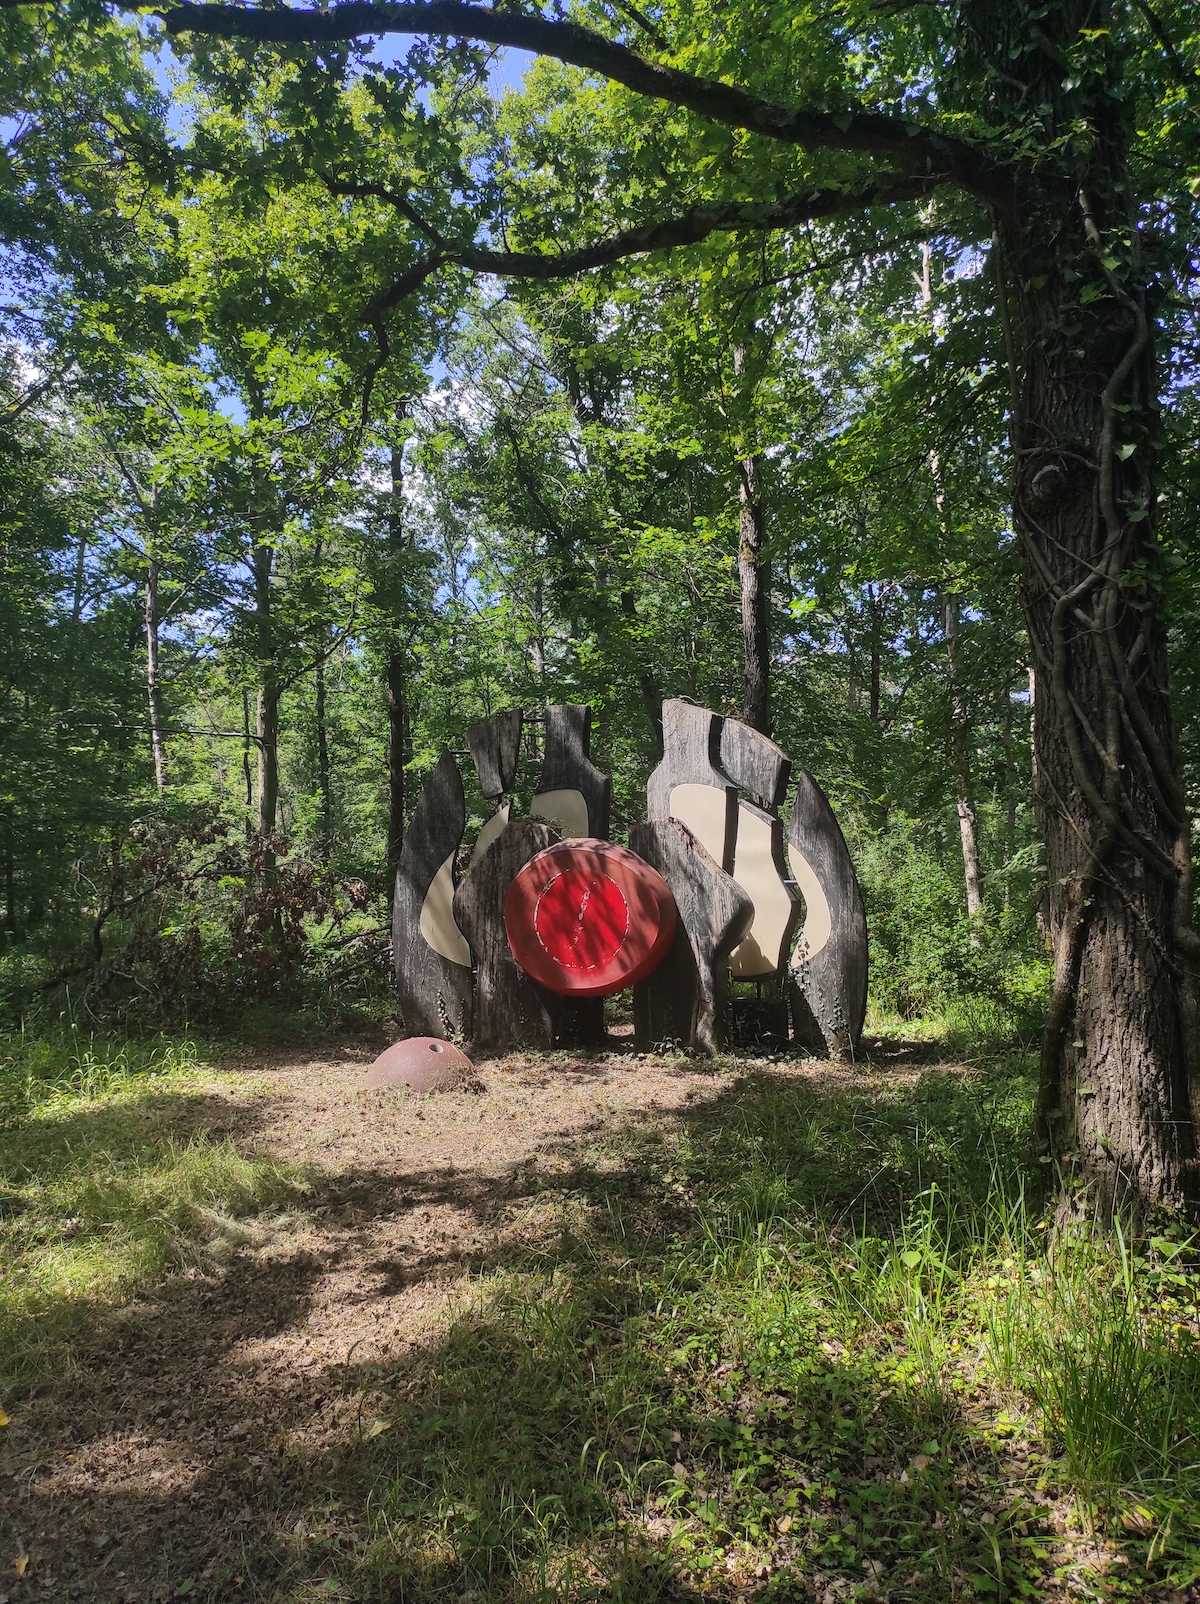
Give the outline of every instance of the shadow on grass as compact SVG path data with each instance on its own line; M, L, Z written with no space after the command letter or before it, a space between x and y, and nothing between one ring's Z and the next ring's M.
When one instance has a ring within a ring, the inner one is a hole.
M754 1072L688 1110L577 1133L513 1176L365 1170L315 1182L305 1203L326 1225L322 1253L234 1259L223 1273L177 1277L119 1314L97 1315L80 1348L78 1377L34 1401L58 1464L28 1477L8 1513L46 1583L63 1599L458 1600L653 1601L743 1597L925 1600L1038 1596L1043 1545L1015 1461L1026 1450L956 1369L961 1283L951 1266L986 1248L994 1210L1019 1191L1031 1085L1016 1061L978 1079L936 1074L893 1086L878 1074L824 1089L783 1072ZM357 1266L356 1302L366 1305L429 1279L478 1278L471 1303L452 1324L380 1364L363 1357L270 1359L272 1342L320 1324L321 1281ZM469 1208L494 1245L402 1259L363 1252L362 1229L450 1202ZM508 1229L537 1205L535 1232ZM603 1163L586 1159L603 1137Z

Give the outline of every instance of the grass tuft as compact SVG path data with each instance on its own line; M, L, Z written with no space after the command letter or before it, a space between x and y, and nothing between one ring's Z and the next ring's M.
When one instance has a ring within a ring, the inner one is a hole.
M31 1382L62 1361L62 1343L101 1306L113 1306L174 1269L201 1261L223 1224L294 1196L303 1183L295 1173L265 1157L243 1155L229 1142L187 1129L189 1117L202 1102L212 1070L191 1040L113 1043L85 1042L70 1032L58 1041L0 1040L0 1103L4 1124L0 1156L0 1370L5 1386Z

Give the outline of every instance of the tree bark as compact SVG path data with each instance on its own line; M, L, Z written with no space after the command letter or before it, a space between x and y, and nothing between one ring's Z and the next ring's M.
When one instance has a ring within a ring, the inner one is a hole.
M154 766L156 788L160 794L164 791L166 782L166 758L162 693L159 676L160 622L158 601L161 567L158 557L151 555L148 562L144 607L144 623L146 647L146 680L152 754Z
M280 687L273 618L271 586L274 550L271 540L260 535L255 541L252 556L254 587L254 618L259 680L256 714L257 764L257 826L259 834L265 837L274 833L278 809L279 787L278 748Z
M252 739L250 727L250 710L249 691L244 687L242 692L243 710L243 741L242 758L245 793L246 823L246 832L248 837L251 830L251 820L254 808L254 784L252 775L251 754Z
M332 855L333 841L333 800L327 724L327 695L324 657L319 657L315 670L315 708L317 743L318 786L321 800L321 818L319 852L322 863L328 864Z
M739 532L738 565L744 657L743 721L764 734L771 734L769 593L770 579L765 554L766 514L761 495L761 463L756 455L739 461Z
M942 610L943 632L946 640L948 677L950 684L951 744L968 916L973 918L981 912L983 901L977 819L973 796L969 730L969 717L959 681L956 656L960 617L960 598L949 593L943 597Z
M1049 920L1056 976L1040 1063L1039 1121L1072 1209L1195 1210L1200 1201L1189 1080L1195 1060L1197 939L1191 927L1191 838L1171 715L1164 625L1159 610L1154 477L1158 415L1151 325L1136 230L1127 208L1131 186L1120 98L1121 61L1110 40L1105 70L1063 81L1062 60L1103 12L1089 0L1062 0L1054 6L970 0L964 8L966 50L976 53L989 110L1015 125L1029 105L1038 105L1046 141L1085 117L1091 132L1076 161L1043 158L998 218L1001 317L1008 324L1010 281L1018 315L1010 343L1017 393L1012 423L1014 522L1023 553L1023 602L1039 680L1034 722L1037 800L1046 835Z
M766 512L762 496L762 463L759 454L746 451L737 458L739 510L738 572L743 643L743 721L759 732L770 735L772 726L770 691L771 646L769 609L770 597L770 572L766 549ZM747 382L746 372L751 353L744 337L734 347L733 364L735 379L743 391L745 404L752 409L755 401L753 382Z
M404 581L402 569L406 536L403 512L403 445L390 450L391 496L386 525L391 610L384 665L384 673L388 726L387 761L388 786L387 851L389 887L394 886L395 874L399 864L405 826L406 798L405 771L411 756L411 728L409 686L409 656L404 634L407 625Z

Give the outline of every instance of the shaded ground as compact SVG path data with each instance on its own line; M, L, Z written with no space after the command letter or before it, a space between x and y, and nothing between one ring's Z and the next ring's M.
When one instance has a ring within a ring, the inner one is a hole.
M222 1222L210 1265L183 1273L116 1313L101 1314L74 1347L57 1386L11 1402L0 1501L6 1534L0 1597L100 1601L331 1596L305 1588L306 1554L355 1545L357 1515L346 1496L361 1461L364 1491L383 1382L394 1397L398 1373L419 1376L419 1357L484 1271L516 1260L559 1222L564 1199L622 1166L620 1137L634 1128L651 1142L656 1127L724 1096L749 1065L722 1068L620 1052L551 1060L503 1059L481 1066L482 1090L417 1099L362 1090L363 1072L377 1046L230 1061L203 1101L180 1105L181 1134L200 1129L307 1167L312 1180L302 1209L262 1220ZM864 1091L869 1073L810 1063L769 1065L772 1076L848 1080ZM915 1076L908 1066L885 1071L888 1081Z

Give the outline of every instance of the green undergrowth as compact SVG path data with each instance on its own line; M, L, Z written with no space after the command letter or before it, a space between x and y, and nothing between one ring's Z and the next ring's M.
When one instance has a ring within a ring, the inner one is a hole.
M189 1129L191 1113L203 1102L214 1067L189 1039L100 1043L68 1029L54 1038L0 1037L0 1377L5 1386L36 1382L64 1364L63 1341L96 1314L202 1255L230 1221L294 1194L300 1179L268 1158L243 1155L231 1144Z
M1200 1576L1200 1401L1196 1285L1186 1244L1170 1235L1134 1250L1120 1236L1084 1230L1047 1240L1025 1149L1033 1086L1029 1058L1009 1053L972 1074L932 1072L897 1087L864 1070L830 1089L761 1071L663 1135L629 1134L620 1169L582 1163L567 1185L549 1184L537 1207L555 1226L481 1291L424 1370L396 1380L391 1411L366 1449L379 1473L372 1502L374 1545L365 1569L329 1562L326 1587L355 1599L556 1601L739 1598L924 1601L1041 1598L1056 1584L1070 1597L1146 1599Z

